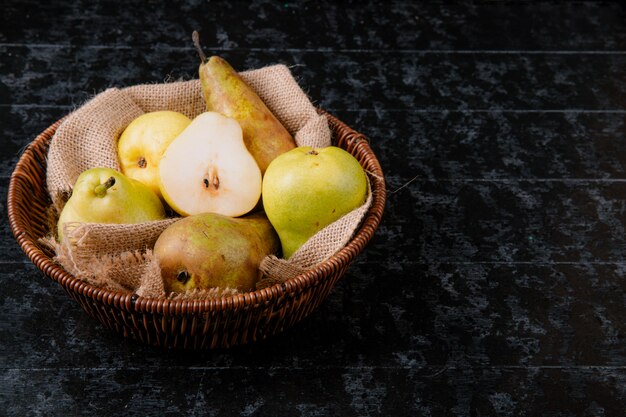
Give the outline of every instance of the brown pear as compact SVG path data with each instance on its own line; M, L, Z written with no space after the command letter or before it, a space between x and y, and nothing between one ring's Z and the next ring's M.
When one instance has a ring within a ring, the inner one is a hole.
M154 248L154 254L160 266L166 292L184 292L195 289L230 288L244 292L254 290L256 282L262 277L259 267L261 261L265 256L276 253L280 247L279 239L264 213L258 212L244 217L234 218L214 213L206 213L189 216L182 219L165 229L156 242Z
M239 75L227 61L217 56L213 56L207 59L200 48L197 32L194 32L193 38L202 61L199 68L199 76L207 111L214 111L236 120L240 123L243 133L244 142L263 173L275 157L296 147L294 139L281 123L276 118L257 94Z

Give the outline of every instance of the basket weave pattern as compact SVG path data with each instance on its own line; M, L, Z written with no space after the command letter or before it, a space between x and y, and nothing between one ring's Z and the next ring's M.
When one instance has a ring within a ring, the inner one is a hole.
M224 348L260 340L277 333L297 323L316 309L343 275L351 262L364 248L374 234L381 220L385 205L386 189L382 170L365 137L331 115L326 113L333 135L333 144L346 150L356 157L370 175L373 197L373 202L363 222L349 243L328 260L288 281L252 292L211 300L174 300L142 297L126 292L117 292L95 287L73 276L51 260L54 254L38 243L39 239L47 235L48 208L51 203L46 187L46 157L49 144L61 121L56 122L39 135L28 147L18 162L10 180L7 206L10 225L17 241L31 261L46 275L60 284L71 297L79 303L88 314L123 336L135 339L147 344L170 348L201 349Z

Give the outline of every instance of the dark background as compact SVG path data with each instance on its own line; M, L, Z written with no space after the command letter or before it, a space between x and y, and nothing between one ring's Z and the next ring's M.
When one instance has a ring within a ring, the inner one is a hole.
M626 8L617 3L481 2L458 5L417 2L230 1L146 2L78 1L77 2L3 1L0 16L0 210L0 416L179 416L376 416L624 416L626 397L626 232ZM385 215L376 236L319 309L296 327L266 341L223 352L166 352L125 339L102 327L29 262L11 235L6 214L6 189L21 149L42 130L104 88L197 77L198 59L190 40L193 29L199 29L206 53L221 55L241 70L286 63L313 101L368 137L383 167L390 190Z

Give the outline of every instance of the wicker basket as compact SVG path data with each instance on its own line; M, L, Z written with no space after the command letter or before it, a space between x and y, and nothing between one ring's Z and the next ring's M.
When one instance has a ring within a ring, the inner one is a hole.
M49 143L61 121L57 122L36 137L21 156L11 177L8 193L8 216L15 238L31 261L46 275L60 284L72 298L78 302L88 314L122 335L148 344L169 348L206 349L221 348L253 342L277 333L295 324L313 312L327 296L353 259L361 252L372 237L380 222L384 209L386 194L383 172L365 137L334 117L327 114L333 134L333 143L350 152L371 175L373 202L363 222L353 238L345 247L325 262L286 282L252 292L213 300L193 301L178 301L140 297L132 293L111 291L92 286L72 276L50 258L54 255L37 243L47 232L47 211L50 201L46 188L46 156Z

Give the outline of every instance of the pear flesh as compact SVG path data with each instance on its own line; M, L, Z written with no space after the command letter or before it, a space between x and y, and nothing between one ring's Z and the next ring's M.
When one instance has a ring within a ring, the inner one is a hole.
M164 208L159 198L148 186L117 171L109 168L98 167L89 169L80 174L75 183L71 196L62 210L57 225L59 242L63 237L63 228L65 224L70 222L127 224L138 223L162 219L166 216Z
M166 293L187 291L196 289L227 288L236 289L243 292L254 290L256 282L260 279L261 273L258 268L261 261L265 256L276 253L280 247L278 236L263 213L257 212L248 216L233 218L214 213L205 213L186 217L173 224L163 231L154 246L154 254L160 267Z
M212 56L199 66L199 76L206 105L207 111L214 111L235 119L239 122L243 131L243 137L246 146L257 162L263 174L269 164L275 157L296 147L294 139L281 123L276 118L257 94L239 75L228 62L217 56Z
M262 182L261 172L255 160L247 149L243 141L242 130L237 121L215 112L204 112L196 117L186 129L181 132L167 148L160 162L159 171L160 189L164 199L175 211L183 216L212 212L234 217L245 214L254 208L260 198Z

